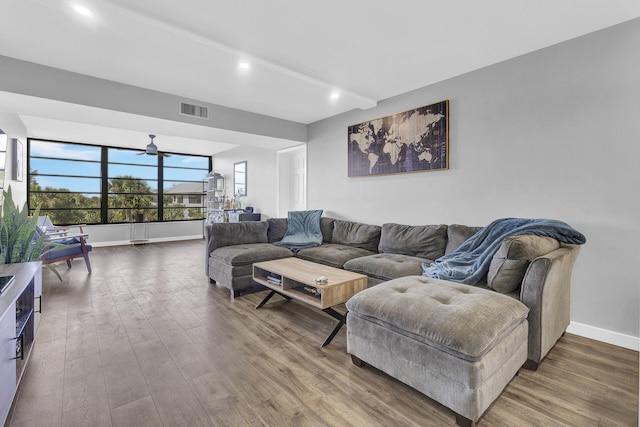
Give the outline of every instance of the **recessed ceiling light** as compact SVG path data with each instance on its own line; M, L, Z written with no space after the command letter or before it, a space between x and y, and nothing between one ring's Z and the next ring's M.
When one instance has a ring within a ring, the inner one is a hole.
M73 9L79 14L87 17L92 15L92 13L89 9L84 6L76 4L74 6L73 4Z
M341 94L337 91L335 91L331 93L330 98L331 100L335 100L339 99L340 95Z
M250 67L250 63L246 61L242 61L238 64L238 68L242 70L248 70Z

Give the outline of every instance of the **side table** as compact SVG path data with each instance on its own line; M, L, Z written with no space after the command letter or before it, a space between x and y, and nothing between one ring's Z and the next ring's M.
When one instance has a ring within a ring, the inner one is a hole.
M143 245L147 243L149 239L149 224L147 220L143 222L130 222L130 243L133 245Z

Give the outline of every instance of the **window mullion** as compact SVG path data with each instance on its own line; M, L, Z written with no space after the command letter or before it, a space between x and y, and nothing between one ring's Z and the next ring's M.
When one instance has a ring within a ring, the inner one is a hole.
M157 194L158 216L158 221L164 221L164 201L163 197L164 191L164 156L159 153L158 156L158 181Z
M108 186L108 147L102 147L101 150L101 224L108 224L108 207L109 203Z

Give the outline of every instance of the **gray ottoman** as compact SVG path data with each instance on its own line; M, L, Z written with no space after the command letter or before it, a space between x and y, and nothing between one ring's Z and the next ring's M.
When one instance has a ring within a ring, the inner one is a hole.
M347 347L354 363L361 367L366 362L414 388L454 411L459 425L473 425L503 390L527 359L528 308L518 300L489 290L421 276L409 276L386 282L360 292L347 302Z

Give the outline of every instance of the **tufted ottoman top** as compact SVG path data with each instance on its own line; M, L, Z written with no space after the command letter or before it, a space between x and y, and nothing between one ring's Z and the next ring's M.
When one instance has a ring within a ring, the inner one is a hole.
M346 304L350 316L355 315L390 328L402 334L411 336L416 339L448 353L454 354L469 360L479 360L527 317L529 309L522 303L514 298L491 291L457 283L420 276L409 276L388 281L362 291L351 298Z

